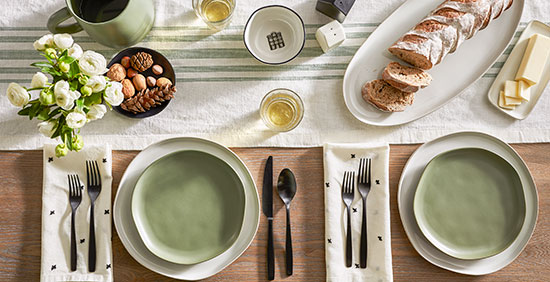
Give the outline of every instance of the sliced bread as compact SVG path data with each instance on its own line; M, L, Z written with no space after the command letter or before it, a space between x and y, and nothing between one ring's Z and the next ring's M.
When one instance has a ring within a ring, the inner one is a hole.
M429 85L432 79L432 77L426 72L418 68L405 66L397 62L392 62L388 64L383 72L382 77L385 81L394 87L402 91L407 92L416 92L420 89L425 87Z
M388 112L399 112L404 111L406 107L412 104L414 99L414 93L404 92L392 86L383 80L377 79L366 83L362 88L362 96L364 100L370 103L380 110Z

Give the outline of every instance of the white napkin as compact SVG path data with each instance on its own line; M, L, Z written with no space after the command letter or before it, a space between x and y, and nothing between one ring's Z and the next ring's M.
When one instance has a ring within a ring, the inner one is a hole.
M43 165L44 169L43 177L41 267L41 282L76 281L100 281L109 282L113 281L113 272L111 238L111 184L112 180L111 165L111 150L109 146L94 146L86 145L84 149L79 152L71 152L63 158L55 158L55 145L44 145ZM102 189L95 203L95 230L97 254L96 273L88 273L89 214L90 208L90 199L87 192L85 160L97 160L102 179ZM78 174L84 189L81 203L76 211L75 225L77 252L77 271L70 272L70 240L71 208L69 202L69 193L68 174Z
M392 268L391 245L388 172L389 164L389 145L370 146L363 144L324 144L325 204L325 236L327 281L344 281L348 282L361 281L369 281L378 282L393 281ZM360 158L371 158L371 176L372 186L367 198L367 238L368 244L367 269L359 269L360 247L360 236L362 220L362 204L361 197L356 184L355 197L352 206L351 224L352 228L352 248L353 252L352 267L348 268L345 265L346 211L341 195L341 187L344 171L353 171L357 174Z

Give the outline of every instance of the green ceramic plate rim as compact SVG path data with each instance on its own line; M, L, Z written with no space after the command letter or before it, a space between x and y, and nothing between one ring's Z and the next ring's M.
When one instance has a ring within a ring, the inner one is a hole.
M207 261L222 254L233 246L236 242L243 229L245 211L247 207L246 200L246 191L244 190L245 184L241 178L232 166L220 158L207 152L195 149L185 149L176 151L166 154L154 161L145 168L137 179L135 185L137 186L141 178L147 170L158 162L172 155L187 151L191 151L198 152L209 155L219 160L227 165L237 177L243 188L243 211L241 215L241 225L238 234L226 248L216 254L197 260L192 260L184 258L182 259L175 259L173 255L167 255L162 251L158 250L149 240L139 218L136 213L137 208L135 203L136 199L136 188L135 186L132 192L131 208L132 210L132 217L138 231L138 233L144 244L153 254L167 261L179 264L184 264L189 265L196 264Z
M494 256L504 251L517 240L525 223L527 208L524 204L523 222L517 233L514 237L514 239L509 241L506 246L490 254L479 256L462 256L455 253L451 252L435 239L421 222L417 213L418 199L417 201L420 188L420 184L425 176L426 168L435 160L444 155L455 151L476 149L477 150L482 150L495 156L510 166L514 172L514 176L518 179L521 184L521 194L523 195L523 199L525 202L525 189L518 172L508 161L498 154L487 149L476 147L464 147L450 150L440 153L431 159L425 166L417 185L413 201L413 211L416 222L422 233L431 244L444 253L455 258L465 260L475 260L482 259Z

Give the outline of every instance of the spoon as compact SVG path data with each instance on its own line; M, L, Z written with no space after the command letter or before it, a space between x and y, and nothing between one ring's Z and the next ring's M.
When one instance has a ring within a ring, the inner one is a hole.
M290 203L296 193L296 188L297 188L295 176L291 170L285 167L281 172L278 178L277 187L278 193L280 197L284 203L286 207L286 223L287 221L286 230L286 272L288 276L292 275L293 271L293 262L292 245L291 238L290 215Z

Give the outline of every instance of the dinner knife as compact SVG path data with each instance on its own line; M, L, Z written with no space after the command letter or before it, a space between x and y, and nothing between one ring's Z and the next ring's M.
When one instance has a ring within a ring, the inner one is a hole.
M264 171L263 187L262 196L262 209L264 214L267 218L268 222L268 232L267 255L267 260L268 280L274 280L274 258L273 235L273 157L269 156L266 163Z

